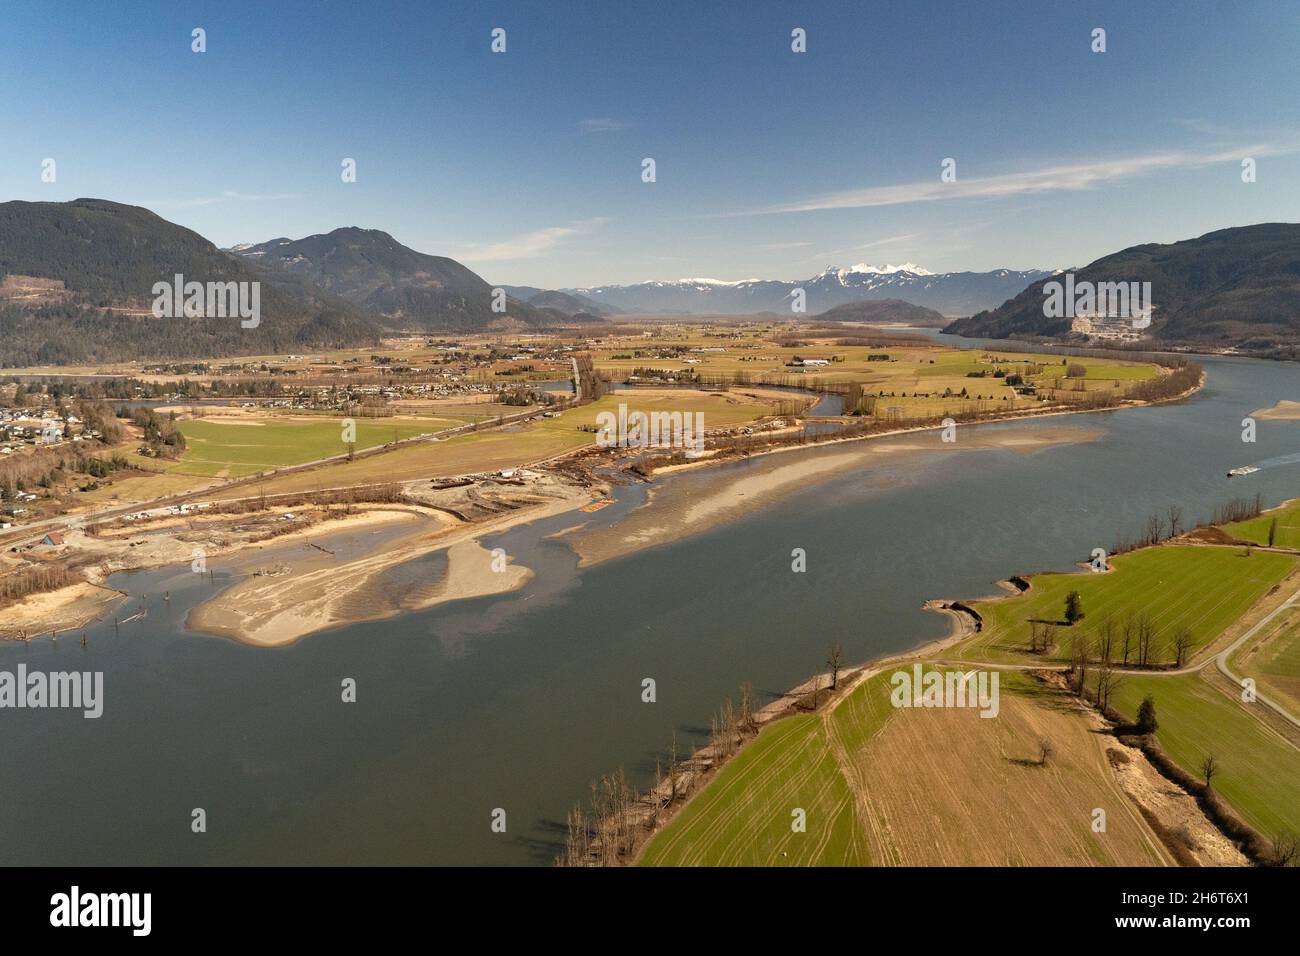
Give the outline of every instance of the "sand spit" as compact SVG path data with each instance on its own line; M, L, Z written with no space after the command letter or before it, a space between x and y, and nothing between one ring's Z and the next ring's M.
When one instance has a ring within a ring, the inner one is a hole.
M1300 420L1300 402L1288 400L1280 400L1273 406L1269 408L1256 410L1250 413L1251 417L1258 419L1293 421Z
M1027 454L1068 443L1095 441L1103 434L1100 429L1060 425L1045 427L1014 426L998 429L969 429L961 431L958 443L943 443L938 431L892 438L803 448L808 454L797 456L767 455L750 459L754 464L740 475L710 470L691 476L689 483L669 482L652 490L647 503L614 524L571 535L568 539L585 567L704 531L724 522L734 520L822 479L914 455L941 454L974 449L998 449ZM707 468L707 465L688 465L684 468Z

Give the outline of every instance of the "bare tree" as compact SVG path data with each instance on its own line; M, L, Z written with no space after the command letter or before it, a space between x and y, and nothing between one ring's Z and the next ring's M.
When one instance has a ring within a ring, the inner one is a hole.
M668 770L668 802L670 807L675 800L677 795L679 774L678 753L676 730L672 736Z
M1177 630L1174 640L1176 655L1176 666L1181 669L1186 661L1188 653L1193 644L1193 636L1191 630L1184 625Z
M1081 694L1085 691L1089 664L1088 642L1084 635L1073 635L1070 640L1071 684L1073 691L1077 694Z
M1146 544L1156 544L1162 539L1162 521L1159 514L1153 514L1148 518L1145 535Z
M1300 865L1300 839L1292 832L1284 831L1277 834L1272 841L1272 847L1275 866L1290 867Z
M579 866L587 862L591 847L591 835L587 816L580 805L575 805L569 812L566 820L567 830L564 853L557 861L562 866Z
M1154 623L1150 617L1144 614L1137 618L1135 625L1136 629L1138 660L1140 666L1147 666L1150 662L1151 645L1155 634L1155 628Z
M753 733L757 731L757 724L754 711L753 687L751 681L744 681L740 687L741 702L740 707L740 728L742 733Z
M833 691L837 689L839 672L841 667L842 655L843 651L842 646L839 642L835 642L829 649L827 663L831 673L830 688Z
M1055 749L1051 740L1047 738L1042 738L1039 743L1039 765L1046 765L1051 757L1055 754Z
M1104 664L1109 664L1112 659L1115 642L1115 627L1112 619L1108 616L1102 623L1096 643L1096 649L1098 660Z
M1177 538L1181 532L1183 518L1181 505L1171 504L1168 508L1167 516L1169 527L1169 534L1171 538Z
M1104 711L1109 706L1112 695L1123 684L1124 678L1109 661L1098 664L1097 673L1097 706Z
M1212 783L1212 779L1219 773L1219 768L1216 760L1213 754L1207 754L1202 763L1201 772L1204 779L1206 788L1210 790Z
M812 679L812 708L814 711L817 709L819 701L820 683L820 674L815 674Z

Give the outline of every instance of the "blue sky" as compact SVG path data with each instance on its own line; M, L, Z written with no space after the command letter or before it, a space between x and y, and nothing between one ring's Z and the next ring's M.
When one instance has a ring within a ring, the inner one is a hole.
M1300 5L1288 2L1073 3L1033 2L555 2L7 3L0 43L0 199L63 200L89 195L143 205L224 245L356 225L383 229L420 251L455 256L494 283L571 286L690 276L803 279L832 264L915 262L934 271L1074 266L1137 242L1177 240L1227 226L1300 218ZM943 158L957 160L957 183L938 182ZM493 27L507 30L507 53L489 52ZM1092 28L1107 29L1107 53L1090 52ZM1242 184L1240 160L1258 161L1258 182ZM191 53L189 32L206 29L208 52ZM657 183L641 182L642 158L656 159ZM794 27L807 30L807 53L790 51ZM344 157L357 159L357 182L339 179ZM56 159L57 182L41 183L40 164Z

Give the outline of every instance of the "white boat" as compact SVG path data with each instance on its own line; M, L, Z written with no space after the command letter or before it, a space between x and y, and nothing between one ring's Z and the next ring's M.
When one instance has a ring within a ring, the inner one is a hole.
M1239 477L1248 475L1258 471L1259 468L1252 466L1244 466L1232 469L1227 472L1227 477Z

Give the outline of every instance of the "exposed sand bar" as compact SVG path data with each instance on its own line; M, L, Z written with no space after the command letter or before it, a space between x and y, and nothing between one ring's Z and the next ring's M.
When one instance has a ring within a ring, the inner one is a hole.
M98 619L124 599L124 593L92 583L81 582L57 590L30 595L0 610L0 638L30 637L84 627Z
M937 431L886 439L851 442L808 450L801 456L771 455L753 458L742 474L707 469L653 489L646 503L612 525L577 532L567 537L583 567L614 559L640 549L674 541L736 519L818 481L877 464L915 456L919 466L927 456L976 449L999 449L1028 454L1053 446L1097 440L1104 433L1099 429L1080 426L1061 425L1044 427L1019 426L996 429L959 429L958 443L943 443Z
M1291 421L1300 420L1300 401L1280 400L1273 406L1269 408L1256 410L1250 413L1253 418L1269 420L1284 420Z
M480 522L467 523L440 512L420 510L401 519L410 529L356 559L341 561L325 553L280 562L288 568L281 574L249 577L191 610L186 624L193 630L230 637L245 643L266 647L287 645L317 631L342 624L385 619L409 610L418 610L449 601L508 592L522 586L532 577L532 571L504 560L504 566L477 542L480 537L580 507L591 499L585 494L568 494ZM447 573L424 586L406 587L395 597L378 585L384 571L442 549L447 552Z

